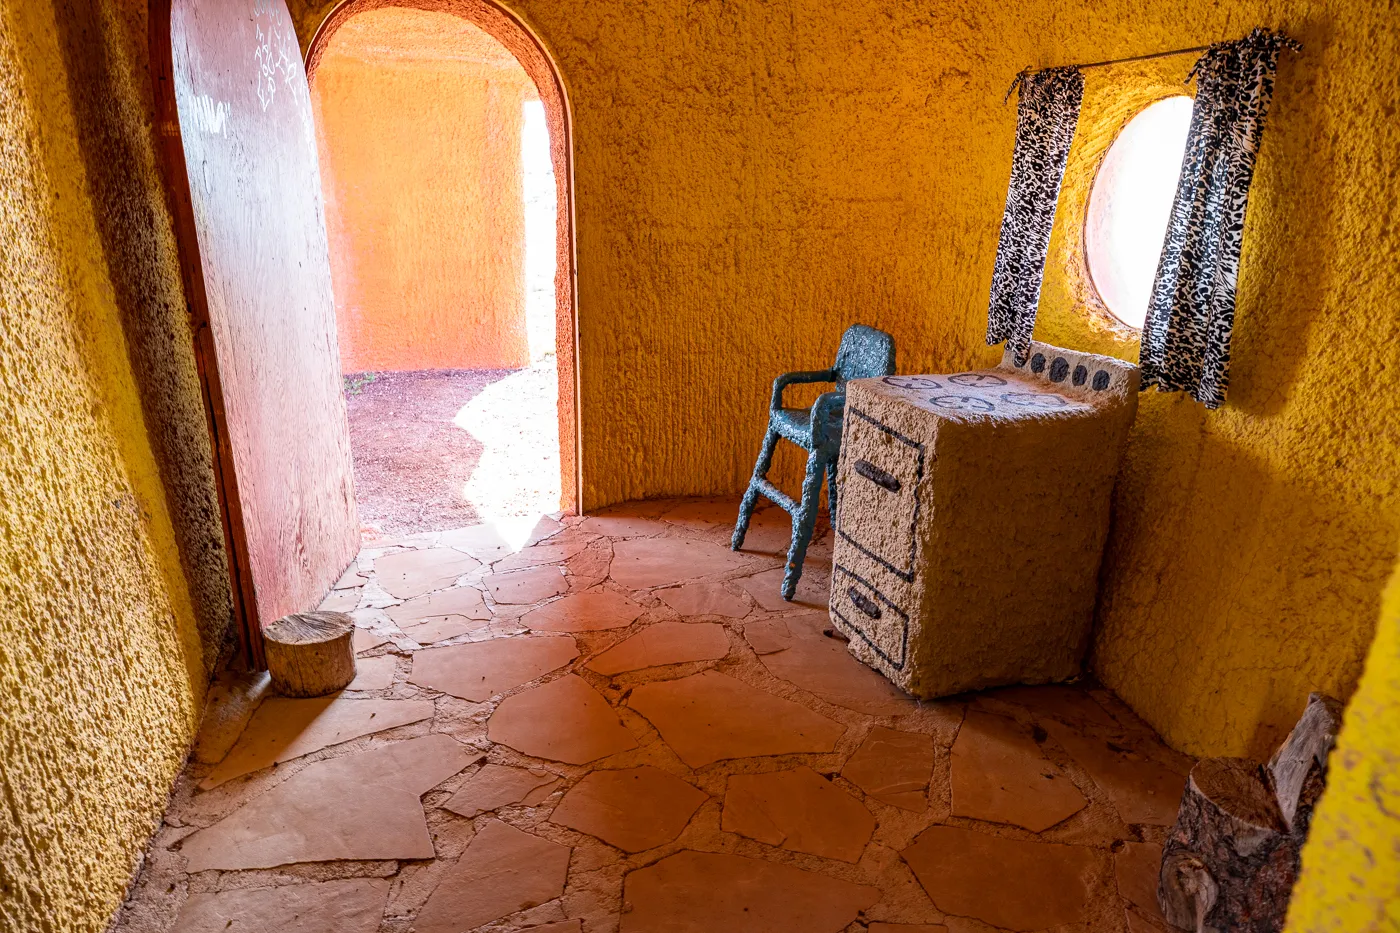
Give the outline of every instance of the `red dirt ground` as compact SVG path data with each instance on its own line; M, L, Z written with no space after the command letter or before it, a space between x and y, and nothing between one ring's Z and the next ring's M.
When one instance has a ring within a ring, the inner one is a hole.
M553 402L531 382L518 397L512 392L509 404L474 405L470 431L455 422L466 405L494 384L530 374L530 370L436 370L348 375L346 396L360 522L366 538L459 528L486 520L483 510L505 513L529 510L520 503L534 494L540 468L558 470L557 434L537 429L536 421L547 425L554 416ZM520 470L518 489L510 489L512 476L494 477L495 488L482 493L482 457L499 462L505 446L512 461L520 462L522 448L536 468Z

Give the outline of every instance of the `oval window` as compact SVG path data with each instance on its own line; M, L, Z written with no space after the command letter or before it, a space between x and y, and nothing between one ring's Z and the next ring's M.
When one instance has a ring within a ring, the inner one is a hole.
M1105 307L1122 323L1137 329L1143 326L1180 173L1194 100L1185 95L1171 97L1152 103L1129 121L1110 147L1091 189L1085 235L1086 258L1091 280Z

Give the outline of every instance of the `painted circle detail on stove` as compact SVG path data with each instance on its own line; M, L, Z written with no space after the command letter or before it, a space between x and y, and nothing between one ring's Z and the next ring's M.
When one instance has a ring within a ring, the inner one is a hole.
M965 387L980 388L988 388L1004 386L1008 383L1004 378L988 373L968 372L951 376L947 379L952 384Z

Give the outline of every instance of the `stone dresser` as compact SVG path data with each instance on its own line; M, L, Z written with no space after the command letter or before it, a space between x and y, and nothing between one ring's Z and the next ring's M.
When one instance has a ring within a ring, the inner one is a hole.
M1108 530L1112 489L1136 408L1140 373L1131 363L1034 343L1023 367L1006 354L997 368L952 374L883 377L849 381L838 475L839 502L830 606L834 625L849 638L850 651L914 696L928 698L1004 684L1056 682L1079 673L1091 630L1099 567Z

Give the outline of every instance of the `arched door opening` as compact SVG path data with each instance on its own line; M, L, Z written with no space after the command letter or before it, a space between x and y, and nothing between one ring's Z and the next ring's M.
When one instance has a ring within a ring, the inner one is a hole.
M331 13L313 41L308 60L360 522L366 542L481 523L530 525L539 515L577 507L571 219L566 111L558 81L534 38L502 10L487 4L353 0Z

